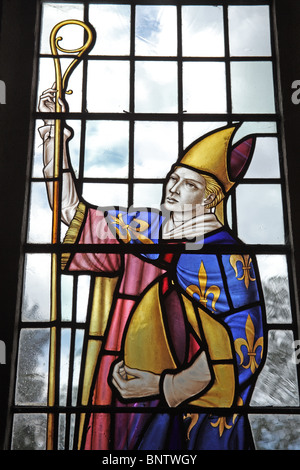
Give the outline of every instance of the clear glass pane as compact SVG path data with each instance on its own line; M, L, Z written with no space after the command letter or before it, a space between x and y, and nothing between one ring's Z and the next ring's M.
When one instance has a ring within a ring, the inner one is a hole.
M61 275L61 313L62 321L71 321L72 319L73 294L73 277L66 275Z
M136 207L149 208L160 209L163 187L161 184L134 184L134 206Z
M152 61L146 62L140 61L136 63L135 84L135 112L162 113L174 113L178 111L177 94L177 64L174 62L164 62Z
M83 68L81 62L73 71L68 82L68 91L72 91L72 93L65 96L67 107L70 112L81 112L82 108L82 74ZM49 58L41 58L39 64L39 72L37 92L37 106L38 104L42 93L52 87L56 80L55 75L54 61ZM61 63L62 73L63 74L70 64L73 59L68 59L64 58L66 59L61 59Z
M128 111L129 107L129 63L126 61L109 61L105 60L101 61L96 60L88 62L87 87L87 110L90 112L119 112Z
M286 323L292 321L291 314L290 297L287 264L286 257L283 255L258 255L257 258L266 308L267 319L268 323Z
M107 55L129 55L130 51L130 5L89 5L89 17L91 22L97 33L95 44L91 52L92 54Z
M70 417L70 428L69 445L69 449L73 449L74 433L75 430L76 416L75 414L71 414Z
M128 203L128 186L125 184L119 184L97 183L84 183L83 188L83 196L85 200L92 204L102 207L114 205L118 205L122 206L127 207Z
M78 330L76 331L75 342L75 351L74 355L73 374L73 378L72 399L72 405L74 406L77 404L78 386L80 372L81 364L82 349L83 345L84 332L82 330Z
M38 183L36 182L31 184L31 192L29 212L28 225L28 237L27 239L29 243L50 243L51 239L52 227L52 212L50 208L45 183Z
M38 79L37 94L37 109L39 104L42 93L52 87L55 82L55 75L54 62L52 59L48 58L41 58L39 61Z
M224 56L224 41L223 18L223 6L190 6L182 6L182 46L183 56L213 57Z
M184 148L186 148L196 140L210 132L227 125L227 122L184 122L183 126Z
M28 243L51 243L52 225L52 211L50 207L46 187L46 183L34 182L31 185L31 192L28 221L28 230L27 239ZM67 230L67 226L62 222L60 229L61 231L61 239L62 241Z
M145 56L151 56L155 55L166 56L174 56L177 52L177 21L176 6L145 6L137 5L136 10L136 30L135 53L136 55Z
M135 154L134 176L140 178L151 178L153 177L164 178L169 171L172 165L177 161L178 155L178 124L174 122L149 122L136 122L135 127Z
M51 52L49 40L51 31L55 25L62 21L68 20L70 19L83 20L83 4L77 3L73 3L67 4L63 3L45 2L42 7L42 16L41 33L40 52L43 54L50 54ZM68 25L61 28L58 35L63 37L63 40L59 43L61 47L68 49L74 49L83 45L83 36L82 34L83 28L79 26Z
M71 331L70 329L62 328L61 333L61 347L60 370L60 398L59 396L60 405L65 406L67 405L68 381L69 376L70 358L70 349Z
M22 329L20 333L16 389L15 402L19 405L47 405L48 364L49 360L49 329L40 329Z
M66 423L66 415L64 414L60 414L59 416L59 420L58 439L58 450L65 450L65 441Z
M232 56L267 56L271 55L270 26L269 7L264 5L250 6L245 5L243 6L229 6L228 10L229 24L230 52Z
M73 450L74 433L76 421L76 414L59 414L58 433L58 450ZM69 433L69 442L67 442L67 437Z
M285 242L283 216L281 189L280 185L271 184L269 185L259 184L248 185L244 184L237 187L237 212L238 236L246 243L281 244Z
M85 155L84 175L88 177L128 177L128 159L129 137L129 126L128 122L118 121L87 121L86 128Z
M273 137L263 137L256 140L255 150L252 159L251 163L247 172L244 178L280 178L279 155L278 146L278 142L277 138Z
M189 113L225 113L227 109L226 100L226 88L225 65L224 63L217 63L203 62L199 63L193 62L185 62L183 65L183 109Z
M21 413L14 415L12 437L12 441L11 450L46 450L46 442L47 420L47 415L38 413L30 414Z
M85 322L87 313L89 298L90 280L90 276L86 275L82 275L78 277L77 296L77 322Z
M45 123L43 121L39 121L36 123L36 127L34 137L33 151L32 172L32 176L33 178L37 177L38 178L43 177L43 147L41 138L38 129L42 127Z
M276 122L266 122L244 121L239 128L235 134L233 140L233 144L238 142L245 137L252 134L261 135L265 135L269 134L270 136L273 134L277 134L277 126Z
M50 280L51 258L50 254L26 254L24 270L24 287L22 309L22 321L49 321L50 315Z
M266 362L258 378L251 402L251 406L299 406L298 387L296 365L292 359L294 351L293 344L294 339L292 331L278 330L270 330L268 338L268 350Z
M231 62L232 106L233 112L238 113L275 113L274 88L272 62Z
M78 178L79 174L80 149L81 131L82 125L81 121L77 120L71 120L67 121L67 126L69 126L73 132L74 130L72 138L68 140L69 151L71 162L72 167L74 171L75 177Z
M227 222L230 228L232 229L232 200L231 196L229 196L226 204L225 207L226 212L226 216Z
M283 415L273 414L260 415L250 414L249 418L252 430L254 436L255 444L257 450L287 450L291 451L300 449L300 436L299 432L300 424L300 416L295 414L288 415L288 414Z

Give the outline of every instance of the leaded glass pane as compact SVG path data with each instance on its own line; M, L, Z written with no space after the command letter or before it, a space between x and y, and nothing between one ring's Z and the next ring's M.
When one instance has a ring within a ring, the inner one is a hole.
M128 122L118 121L88 121L86 125L85 165L84 175L87 177L126 177L128 173L129 130Z
M50 270L51 260L49 254L27 254L25 260L25 273L24 286L22 310L22 317L23 321L49 321L50 299Z
M78 386L80 371L81 360L83 344L84 333L83 330L78 330L76 331L75 342L75 347L73 364L71 365L73 373L72 392L72 406L76 406L78 402Z
M83 4L79 3L72 3L66 4L54 2L43 3L42 10L42 19L40 47L40 52L43 54L51 54L49 39L52 28L61 21L65 21L70 19L70 18L83 21ZM63 47L66 48L74 49L82 46L82 29L75 25L71 25L62 29L61 31L63 39Z
M224 56L224 42L223 19L223 10L222 6L195 6L190 5L182 7L182 44L183 56L207 57L214 56L212 57Z
M47 401L48 368L49 348L49 329L35 328L21 329L20 335L18 365L18 377L15 398L16 404L23 405L46 405Z
M68 140L70 153L72 156L72 166L74 173L74 174L77 179L79 175L80 159L80 151L81 129L81 121L79 121L74 119L66 123L73 131L72 137Z
M288 451L299 450L300 446L299 435L300 416L292 414L270 414L260 415L254 414L249 417L253 431L257 448L259 450L283 450Z
M77 307L76 305L77 313L77 322L84 322L86 321L88 306L89 299L90 277L85 275L82 275L78 277L78 282L77 289L79 293L81 294L77 296Z
M135 53L139 56L172 56L176 55L177 49L177 15L175 6L148 6L137 5L136 10Z
M186 112L191 113L226 113L226 87L225 64L217 62L201 62L197 63L193 62L185 62L183 65L183 107Z
M136 178L145 178L145 176L152 178L164 178L168 172L174 160L174 155L178 154L178 127L176 122L154 122L144 121L135 123L135 159L134 174Z
M85 183L83 186L83 197L91 203L98 206L109 206L113 204L127 207L128 193L127 185L123 184L95 183Z
M177 100L177 66L176 62L167 62L151 61L147 62L143 61L136 62L135 77L135 111L139 113L176 113L178 109Z
M285 240L283 220L283 211L281 191L281 186L276 184L254 184L250 186L245 184L238 187L237 192L238 231L240 238L249 243L278 244L284 244Z
M268 6L260 5L251 6L247 5L243 6L236 6L230 5L228 10L229 22L229 30L230 50L231 56L271 56L270 26L270 15Z
M220 122L185 122L183 128L184 148L186 148L196 140L198 139L199 135L205 135L212 131L216 128L221 128L226 126L228 124L225 122Z
M71 321L72 319L73 297L73 285L74 281L72 277L64 275L62 275L61 278L61 312L62 320L65 321Z
M71 333L71 329L63 328L61 332L61 347L60 370L60 404L66 406L67 404L68 385L68 381L70 366L70 351Z
M232 103L233 113L275 113L273 69L272 62L248 62L231 62Z
M14 416L13 430L12 441L12 450L45 450L46 448L47 415L39 413L32 414L21 413Z
M133 205L136 207L148 207L151 203L151 207L159 209L161 205L162 185L158 184L145 184L147 183L139 184L138 183L134 185L134 200Z
M267 319L269 323L289 323L292 321L290 299L288 268L286 258L284 255L258 255L258 260L260 273L266 306Z
M36 183L38 182L32 184L31 191L30 206L29 217L28 240L31 243L49 243L51 239L52 223L52 214L49 205L45 183Z
M87 110L90 112L122 112L129 109L129 65L127 61L98 61L89 61L87 79L88 79L87 88Z
M111 5L91 4L89 8L90 17L94 27L97 32L96 42L93 48L93 54L108 55L129 55L130 49L130 5Z
M262 138L258 138L256 142L255 150L251 164L245 176L247 178L280 178L279 152L278 151L278 141L276 137L266 137Z
M294 343L293 332L284 330L270 330L268 340L268 353L266 363L258 379L257 384L251 402L251 406L277 406L281 407L286 406L299 406L297 371L295 361L293 361ZM280 370L280 380L278 380L278 370Z

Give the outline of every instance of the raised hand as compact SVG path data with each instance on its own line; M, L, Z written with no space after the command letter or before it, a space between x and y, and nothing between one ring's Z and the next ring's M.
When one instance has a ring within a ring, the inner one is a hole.
M38 110L39 112L50 113L54 113L55 111L55 102L57 90L56 89L56 83L54 83L51 88L48 89L43 92L40 97L39 101ZM64 104L62 100L60 99L59 98L59 103L61 106L61 112L65 112L66 109ZM44 122L49 125L54 124L54 120L49 119L45 119Z

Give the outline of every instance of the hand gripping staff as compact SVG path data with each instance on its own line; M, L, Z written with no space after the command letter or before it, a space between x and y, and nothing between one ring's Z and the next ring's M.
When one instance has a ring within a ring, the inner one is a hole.
M89 50L93 42L93 33L90 27L82 21L72 19L63 21L57 24L50 33L50 44L54 62L56 82L56 97L55 110L56 114L61 113L64 94L71 94L73 91L66 91L67 82L71 73L80 61L84 53ZM48 406L53 407L57 404L56 400L57 352L57 327L58 313L60 304L58 284L58 253L52 252L51 275L51 306L50 319L51 323L50 334L49 369L48 396ZM62 127L62 120L58 117L55 118L55 133L53 177L53 204L52 227L52 244L56 246L59 242L60 207L61 181L61 170L62 136L63 132ZM77 25L85 29L85 43L79 48L70 50L60 47L59 43L63 38L57 35L59 30L63 27L70 25ZM55 416L53 412L48 413L47 432L47 450L54 450L54 442ZM62 73L60 59L58 54L58 50L64 54L72 54L76 56L67 68L63 76Z

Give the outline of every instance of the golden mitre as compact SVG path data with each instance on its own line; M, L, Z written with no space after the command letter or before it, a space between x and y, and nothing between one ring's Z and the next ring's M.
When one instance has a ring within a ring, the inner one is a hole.
M239 125L234 125L219 130L209 134L201 138L189 147L182 158L177 164L188 167L198 172L208 174L215 177L227 193L234 184L234 181L231 181L228 171L229 160L228 149L231 143L234 133Z

